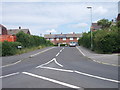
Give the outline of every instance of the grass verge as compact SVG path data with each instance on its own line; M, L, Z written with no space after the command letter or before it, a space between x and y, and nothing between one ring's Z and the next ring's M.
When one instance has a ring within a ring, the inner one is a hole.
M41 49L46 47L48 46L38 46L36 47L24 48L20 50L17 51L16 55L17 55L30 52L36 50Z

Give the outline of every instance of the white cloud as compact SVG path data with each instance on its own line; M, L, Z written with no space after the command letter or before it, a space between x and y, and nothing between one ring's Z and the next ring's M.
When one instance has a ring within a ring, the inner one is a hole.
M77 28L82 28L87 27L88 24L84 23L80 23L76 24L70 25L70 27Z
M66 25L68 26L72 25L71 26L75 28L86 27L90 27L86 23L90 23L90 13L88 9L85 7L89 6L93 6L93 21L94 21L98 20L96 19L109 18L107 17L112 18L117 16L116 11L117 13L116 6L117 8L117 3L108 3L110 4L104 3L39 3L41 2L35 3L28 3L16 2L18 3L12 2L14 3L9 2L5 2L4 4L3 2L2 20L5 25L5 26L10 25L8 26L13 25L16 27L20 26L19 25L29 28L32 32L33 33L46 33L46 30L53 28L58 30L63 30L63 31L60 31L64 33L64 31L65 30L69 30L67 32L73 31L63 27L62 26L62 25L66 27ZM70 22L71 23L77 23L75 22L79 22L81 23L71 25ZM82 23L83 21L84 23ZM10 26L9 28L11 28ZM62 27L62 29L60 28ZM53 32L55 32L54 30ZM108 12L109 11L111 12Z
M94 12L97 14L101 14L102 15L107 14L108 10L104 7L100 6L96 8L95 7Z
M54 29L50 29L52 30L47 30L46 32L50 33L54 33L58 32Z

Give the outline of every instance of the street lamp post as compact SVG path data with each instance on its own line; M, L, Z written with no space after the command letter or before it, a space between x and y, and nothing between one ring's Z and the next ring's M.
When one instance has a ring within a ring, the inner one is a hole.
M91 35L91 51L93 48L93 42L92 37L93 37L92 33L92 29L90 27ZM90 9L91 17L91 27L92 25L92 7L91 6L86 8Z

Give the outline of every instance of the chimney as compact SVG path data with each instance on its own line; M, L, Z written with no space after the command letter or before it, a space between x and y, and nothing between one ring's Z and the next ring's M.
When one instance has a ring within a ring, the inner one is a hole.
M62 35L62 32L61 33Z
M20 25L19 28L20 29L21 29Z

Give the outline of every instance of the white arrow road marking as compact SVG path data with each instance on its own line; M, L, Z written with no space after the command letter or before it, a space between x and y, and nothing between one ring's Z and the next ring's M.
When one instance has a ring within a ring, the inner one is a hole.
M49 64L50 63L54 61L55 63L61 67L63 67L63 65L61 65L61 64L57 62L56 58L53 58L53 59L44 64L37 66L36 68L42 67Z
M26 72L21 72L24 74L34 77L38 78L49 81L55 83L65 86L71 88L82 88L80 87L66 83L53 79L41 76L30 73Z
M0 80L2 78L4 78L12 76L19 74L19 72L15 73L14 73L3 76L0 76Z
M54 60L56 64L60 66L61 67L63 67L63 65L57 62L56 57L55 60Z

